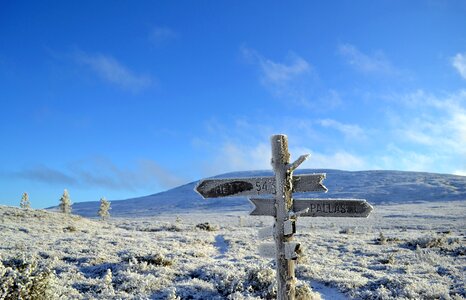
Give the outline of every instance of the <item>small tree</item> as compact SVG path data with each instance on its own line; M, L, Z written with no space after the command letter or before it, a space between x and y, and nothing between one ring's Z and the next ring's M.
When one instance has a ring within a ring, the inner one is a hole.
M20 206L21 208L26 209L30 208L30 203L28 194L25 192L24 192L21 199Z
M102 197L100 201L100 207L98 213L99 217L100 215L101 220L103 220L107 219L110 215L109 210L111 209L110 206L111 202L106 200L105 197Z
M60 197L60 202L59 207L61 212L63 213L70 214L71 212L71 201L67 189L65 189L63 194L61 198Z

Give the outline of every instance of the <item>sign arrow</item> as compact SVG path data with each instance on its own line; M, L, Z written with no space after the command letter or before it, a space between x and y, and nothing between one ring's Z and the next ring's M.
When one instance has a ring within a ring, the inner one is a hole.
M306 217L359 217L363 218L368 217L373 208L366 200L362 199L319 199L299 198L293 200L293 212L301 212L299 216ZM251 198L250 200L256 208L249 215L276 216L275 207L273 198Z
M212 198L234 196L251 196L269 194L276 194L276 177L268 176L266 177L227 178L225 179L206 179L199 182L195 189L203 198ZM327 192L327 188L322 183L323 179L325 179L326 174L306 174L302 175L294 175L293 177L292 192Z

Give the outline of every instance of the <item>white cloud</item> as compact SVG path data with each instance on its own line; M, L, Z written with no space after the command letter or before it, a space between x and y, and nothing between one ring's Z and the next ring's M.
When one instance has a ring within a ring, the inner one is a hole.
M357 49L354 45L348 44L341 44L338 49L340 54L346 59L348 64L355 68L355 69L364 73L372 73L389 74L398 73L386 57L383 52L376 52L375 54L371 55L366 54Z
M348 170L361 170L367 168L367 164L365 160L361 157L357 155L349 153L343 150L336 150L331 153L320 153L302 148L294 150L297 154L311 153L311 157L307 161L302 164L302 168L317 168Z
M271 152L269 144L259 143L255 145L251 145L237 144L230 141L220 146L213 161L209 161L210 165L208 172L211 174L216 174L234 171L262 170L271 168L270 161Z
M268 82L275 84L282 84L287 82L301 75L309 72L311 68L308 62L302 58L293 54L288 57L289 64L281 63L274 62L268 59L260 59L260 62L264 78L262 79Z
M136 91L146 88L153 84L153 80L150 76L136 74L111 56L99 54L88 54L80 52L75 55L75 59L80 63L89 67L100 77L106 81L119 86L125 89Z
M269 117L262 115L251 118L243 118L227 124L225 119L214 123L207 132L208 136L199 139L205 142L197 144L208 152L208 157L214 157L201 167L208 172L209 176L229 171L263 169L270 169L270 148L269 139L272 134L283 133L289 135L290 151L294 159L305 153L312 153L311 159L303 164L302 168L332 168L348 170L385 169L447 173L457 173L465 169L466 157L466 89L449 94L438 95L419 90L414 92L383 97L383 106L391 109L392 115L379 114L374 124L369 128L363 128L359 125L330 118L324 118L316 120L299 118L294 116ZM342 134L328 134L331 129Z
M420 171L431 172L436 169L436 164L439 159L442 159L437 156L427 152L423 153L418 151L414 151L400 148L391 143L384 149L383 154L378 160L379 166L382 169L402 170L413 171Z
M452 59L452 64L455 69L456 69L463 79L466 79L466 53L457 53Z
M360 126L353 124L345 124L332 119L323 119L318 121L319 124L324 127L332 128L342 133L346 138L351 139L358 139L356 140L366 139L366 135L364 131Z
M207 172L211 175L235 171L260 170L271 170L271 166L270 162L271 156L271 152L270 145L265 143L260 143L253 145L236 144L229 142L219 147L214 160L209 161L210 166ZM329 154L325 154L312 151L305 147L297 146L293 146L290 150L292 162L301 155L310 153L311 157L300 166L300 169L307 168L322 168L348 170L359 170L364 169L367 165L363 158L347 152L343 150L337 150Z
M159 45L169 40L174 39L178 37L178 34L173 30L167 27L154 27L151 31L149 35L149 40L155 45Z
M438 95L421 90L410 93L391 96L389 101L394 110L389 117L387 127L384 133L385 143L389 145L381 157L382 161L382 169L391 167L402 170L427 171L433 171L443 173L454 173L466 160L466 89L451 93Z
M419 90L413 93L398 96L398 101L404 105L406 112L398 111L397 114L403 119L393 124L395 130L399 135L401 140L406 140L414 143L431 146L431 149L437 149L436 153L448 153L452 155L466 154L466 90L461 90L455 93L439 96L427 93L421 90Z
M466 176L466 169L464 170L456 170L452 173L455 175Z
M279 98L289 104L310 109L322 111L335 108L341 104L341 100L337 91L330 89L324 87L312 65L304 58L292 52L287 55L284 62L279 62L265 57L253 49L242 47L241 51L244 57L252 64L257 65L260 76L260 82L274 97Z
M289 62L285 63L276 62L264 57L256 51L248 48L242 47L241 49L243 56L259 66L261 75L261 80L263 84L268 85L281 86L289 84L292 81L297 79L306 74L310 73L312 69L311 65L303 58L293 53L289 54L286 59Z
M360 157L356 155L351 154L344 151L339 151L330 155L326 155L317 153L313 155L313 160L310 161L312 166L323 168L332 168L346 170L360 170L365 168L366 164L364 160Z

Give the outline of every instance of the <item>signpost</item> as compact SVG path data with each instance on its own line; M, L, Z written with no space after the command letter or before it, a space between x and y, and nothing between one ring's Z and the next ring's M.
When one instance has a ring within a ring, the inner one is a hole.
M293 235L296 231L296 221L298 216L309 217L367 217L372 210L372 206L362 199L292 199L292 192L327 192L327 188L321 183L325 178L326 174L303 174L294 176L293 171L310 156L302 155L294 162L290 164L290 155L288 151L288 141L286 135L275 135L271 137L272 155L272 166L276 176L217 179L206 179L199 182L195 189L202 197L207 198L242 196L275 195L273 198L250 198L255 208L249 215L273 216L275 220L274 227L260 230L259 234L262 238L272 233L274 239L278 289L277 294L277 300L295 300L295 262L300 252L300 244L293 241Z

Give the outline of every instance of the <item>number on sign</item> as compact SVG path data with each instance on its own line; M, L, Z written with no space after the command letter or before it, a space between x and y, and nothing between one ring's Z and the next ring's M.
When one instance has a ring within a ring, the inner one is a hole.
M267 181L260 182L262 181L256 181L255 184L256 190L258 193L262 191L265 191L272 194L276 194L276 189L274 180L269 182L267 179Z

